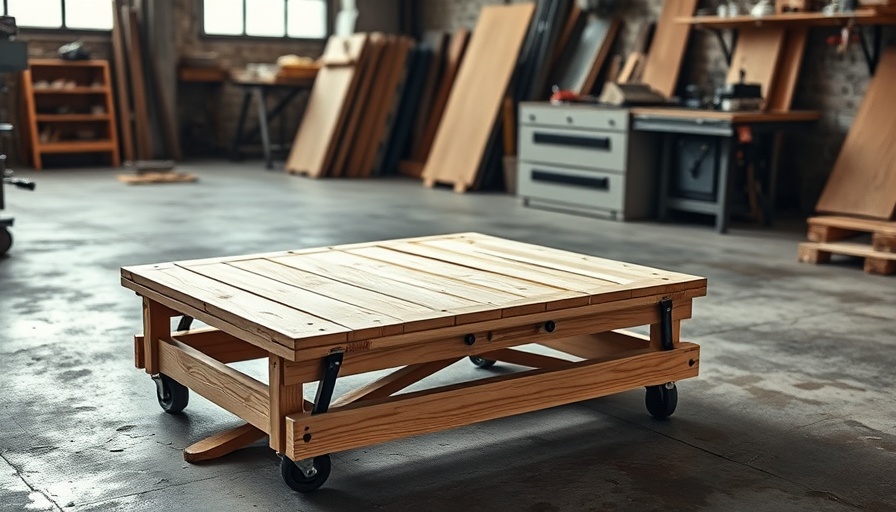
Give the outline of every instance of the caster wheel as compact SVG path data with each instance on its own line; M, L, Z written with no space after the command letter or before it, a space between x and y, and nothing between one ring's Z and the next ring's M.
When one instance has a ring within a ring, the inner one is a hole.
M648 411L652 416L658 419L665 419L672 415L676 409L678 398L677 389L674 383L670 383L663 385L646 387L645 405Z
M295 462L285 456L282 457L280 467L281 471L281 475L287 485L295 491L303 493L310 492L316 490L323 485L329 476L331 468L331 462L329 454L325 454L313 458L310 465L305 461Z
M164 374L153 377L156 384L158 401L163 410L168 413L173 414L179 413L188 405L189 397L189 390L178 382Z
M476 366L484 369L492 367L497 361L474 356L469 356L470 361Z
M0 229L0 256L4 255L11 247L13 243L12 233L6 228L2 228L4 229Z

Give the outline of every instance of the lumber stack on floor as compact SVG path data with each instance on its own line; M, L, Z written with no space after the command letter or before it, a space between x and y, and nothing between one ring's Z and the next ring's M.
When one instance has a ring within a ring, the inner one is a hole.
M832 254L864 258L864 269L866 273L887 275L896 273L896 222L864 219L840 216L822 216L808 219L808 242L799 244L799 261L809 263L825 263L831 261ZM870 244L863 240L855 241L850 239L865 237L871 234Z

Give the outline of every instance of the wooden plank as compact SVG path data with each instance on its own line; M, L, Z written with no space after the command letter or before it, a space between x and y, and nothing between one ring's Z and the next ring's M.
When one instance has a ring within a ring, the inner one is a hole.
M806 219L810 227L833 227L856 232L877 233L896 235L896 222L891 222L869 219L840 216L819 216ZM828 241L826 240L811 240L814 241Z
M266 358L269 354L266 350L246 342L232 335L211 327L190 330L171 333L171 339L187 345L220 362L226 364L257 359Z
M502 349L481 354L480 353L479 357L500 362L533 368L545 368L550 369L568 365L571 361L564 359L520 350L510 349Z
M284 453L286 448L286 415L312 410L303 397L303 383L287 384L286 379L286 368L287 360L279 357L269 357L269 387L270 391L269 414L269 430L270 435L269 446L279 454Z
M820 212L856 215L886 220L893 218L896 211L896 143L896 116L892 115L892 87L896 80L896 48L887 48L883 52L876 70L823 191L815 209Z
M143 366L148 374L153 375L160 373L159 354L159 345L163 339L167 339L170 335L170 320L174 313L172 310L159 303L144 297L143 304L144 334Z
M676 350L661 352L649 351L617 360L598 360L573 363L560 369L548 370L534 370L520 374L502 376L351 405L322 415L292 415L287 418L287 454L294 460L452 428L599 397L639 387L686 379L697 375L699 366L699 346L683 343Z
M146 364L145 361L145 341L143 335L135 335L134 340L134 352L135 368L140 369L145 369Z
M399 318L366 309L357 305L330 298L291 284L243 270L237 267L224 264L192 265L188 270L241 290L246 293L262 297L317 318L323 319L350 330L349 341L371 337L379 337L383 335L383 325L399 325L403 322Z
M673 2L663 2L663 9L657 24L650 50L645 60L641 80L668 98L674 96L678 80L681 63L685 53L690 32L692 26L675 22L677 17L693 15L697 5L697 0L682 0Z
M375 38L382 47L380 60L374 82L371 86L363 103L359 106L362 111L353 146L346 159L343 175L350 177L359 177L363 175L362 170L379 116L376 114L383 108L381 102L386 92L388 85L383 77L391 76L395 65L396 37L383 34L373 34L370 38Z
M127 61L125 57L124 36L122 29L120 17L116 14L113 17L113 26L111 35L113 60L115 72L115 88L121 132L121 139L124 159L132 162L135 158L132 125L132 114L130 106L130 88L127 77ZM113 13L121 12L118 0L113 0Z
M800 255L805 248L807 253L811 250L823 253L830 253L865 258L869 258L883 260L896 261L896 253L892 253L875 251L871 245L847 242L836 242L832 243L818 242L805 242L800 244ZM814 262L807 259L806 262Z
M385 43L381 35L371 34L368 44L370 48L367 57L358 63L359 84L355 94L349 98L351 106L342 136L337 140L338 147L333 163L330 168L330 176L339 177L347 174L346 163L356 147L356 143L359 137L359 130L363 120L363 115L366 106L370 100L371 94L375 84L385 47Z
M248 331L259 334L288 348L296 348L298 340L318 338L328 338L338 342L346 339L347 328L244 291L203 276L181 267L169 266L153 271L145 271L130 275L133 281L183 303L187 304Z
M790 111L792 100L798 80L807 41L808 27L793 27L787 30L782 54L779 59L775 83L766 100L766 110L777 111Z
M267 433L249 424L243 425L217 433L185 448L183 454L185 461L193 463L216 459L222 457L247 446L265 437Z
M161 372L216 404L239 417L260 430L267 432L269 428L268 421L269 396L267 386L238 371L220 363L196 350L184 344L171 340L159 340L159 360Z
M739 31L737 43L726 80L727 83L737 83L741 81L740 74L745 73L744 82L760 84L763 98L768 99L775 85L775 73L778 68L779 58L783 49L786 36L786 30L763 27L758 29L743 29Z
M362 288L323 276L304 271L266 259L257 259L230 263L235 267L313 291L319 294L373 311L384 313L400 318L406 327L437 328L453 324L453 319L433 318L434 313L431 308L374 291ZM389 333L389 328L383 330Z
M587 334L557 339L552 338L544 340L541 345L585 359L593 359L611 356L635 350L643 350L649 348L650 342L649 337L638 335L622 330L593 334Z
M287 362L287 383L309 382L321 378L322 369L320 360L333 350L342 350L346 353L339 374L345 376L379 369L481 354L504 348L510 348L531 343L547 345L550 340L597 333L639 325L647 325L660 322L657 304L644 299L631 299L620 304L606 304L550 313L543 313L524 319L513 318L444 328L437 331L408 333L346 345L308 348L297 354L294 362ZM689 300L682 299L673 306L673 322L690 318L693 309ZM549 334L543 329L547 320L555 321L555 331ZM466 342L469 334L476 338L472 346Z
M469 49L459 71L423 173L424 179L438 182L451 183L469 189L474 186L494 127L497 121L502 101L510 81L520 49L536 6L528 4L492 5L484 6L471 39ZM483 75L490 78L486 81L482 80Z
M357 388L342 395L332 402L331 407L341 407L350 403L387 397L457 362L456 357L446 360L436 361L406 366L392 373L373 382Z
M126 174L117 174L116 179L120 182L130 185L152 184L173 183L190 183L198 181L198 177L192 173L169 172L145 172L136 175Z
M470 36L470 32L466 29L460 28L453 35L447 52L445 65L436 95L423 134L415 146L412 159L424 166L428 157L439 126L459 69L464 57ZM418 176L422 176L422 166Z
M149 115L147 108L147 98L145 87L144 71L142 66L144 61L139 35L135 9L122 5L120 12L121 17L120 22L121 26L127 25L126 37L129 60L129 67L131 78L132 97L134 104L134 124L136 136L136 154L138 159L152 159L152 146Z
M324 66L318 73L305 108L302 123L297 133L285 165L287 172L305 174L315 178L324 176L332 162L337 142L347 117L347 100L357 88L358 83L355 63L360 59L367 46L367 34L356 34L348 37L331 36L321 58L325 61L335 61L341 59L352 64L337 66Z

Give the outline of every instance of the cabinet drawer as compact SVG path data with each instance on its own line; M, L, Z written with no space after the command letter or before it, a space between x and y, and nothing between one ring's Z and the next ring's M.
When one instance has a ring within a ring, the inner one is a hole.
M521 126L520 131L520 159L533 162L603 169L622 172L625 170L626 134L617 132L572 130L529 126Z
M623 206L625 176L617 173L589 170L565 169L535 164L528 162L521 162L518 170L517 194L523 197L556 201L591 208L621 211Z
M553 106L549 104L523 104L520 108L520 124L586 129L608 130L624 132L628 129L629 114L627 110L621 109L606 109L587 106Z

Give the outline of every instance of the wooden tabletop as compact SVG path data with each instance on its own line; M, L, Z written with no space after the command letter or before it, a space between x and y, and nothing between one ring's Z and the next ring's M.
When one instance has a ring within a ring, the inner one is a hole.
M723 121L734 123L786 122L801 122L818 120L821 116L821 112L813 111L789 111L785 112L769 111L734 111L730 112L713 110L678 108L650 107L637 107L630 110L631 114L636 117L658 117L680 119L699 119Z
M180 312L197 311L196 317L221 329L248 333L255 339L269 340L290 349L362 340L574 308L642 297L662 296L687 291L692 297L705 295L707 281L703 278L472 233L446 235L262 254L127 267L121 269L122 285Z

